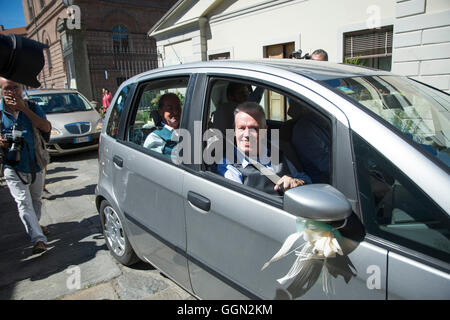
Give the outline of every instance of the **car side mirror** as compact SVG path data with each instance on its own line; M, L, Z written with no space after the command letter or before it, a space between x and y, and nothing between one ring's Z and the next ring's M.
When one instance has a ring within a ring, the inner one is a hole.
M311 184L287 190L284 194L284 204L283 209L289 213L299 217L319 221L324 221L326 222L344 220L350 216L352 212L352 206L345 196L339 191L330 185L326 184Z

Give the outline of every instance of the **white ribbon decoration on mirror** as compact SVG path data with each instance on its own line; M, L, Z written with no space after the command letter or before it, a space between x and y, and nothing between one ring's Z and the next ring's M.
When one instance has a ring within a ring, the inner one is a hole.
M323 260L323 265L325 265L326 259L336 257L336 254L343 255L343 252L336 238L331 230L336 230L346 226L346 220L343 225L337 228L332 228L330 225L330 230L321 229L319 225L312 223L319 231L307 229L301 232L297 232L288 236L280 249L269 261L265 263L261 269L261 272L272 263L281 259L294 252L297 258L286 275L277 280L282 286L299 275L300 281L304 280L306 282L311 271L313 261L318 260ZM334 289L330 278L326 269L322 272L322 283L324 292L328 294L331 290L334 294ZM302 236L305 241L303 244L291 251L289 251L297 240Z

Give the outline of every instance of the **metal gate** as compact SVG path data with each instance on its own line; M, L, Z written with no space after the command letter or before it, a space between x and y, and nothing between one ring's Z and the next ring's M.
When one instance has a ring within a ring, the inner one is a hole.
M155 41L144 34L129 33L127 36L120 39L113 39L113 32L93 31L86 31L86 40L93 93L97 101L101 101L102 95L101 90L104 86L114 93L120 84L125 80L135 75L158 67L157 54Z

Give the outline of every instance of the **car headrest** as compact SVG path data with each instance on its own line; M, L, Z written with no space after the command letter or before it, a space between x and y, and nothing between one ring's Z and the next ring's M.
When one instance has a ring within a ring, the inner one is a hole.
M287 112L287 113L291 118L296 119L300 118L303 115L308 112L308 107L306 107L304 103L298 100L291 99L289 98L288 100L289 104L289 108Z
M160 115L157 110L154 110L150 112L150 115L153 120L154 124L156 125L154 126L162 126L162 119Z

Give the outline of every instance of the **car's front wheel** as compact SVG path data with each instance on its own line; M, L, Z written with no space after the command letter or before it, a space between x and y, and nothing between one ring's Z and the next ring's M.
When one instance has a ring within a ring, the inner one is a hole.
M115 259L119 261L122 264L128 266L135 263L140 260L136 255L130 243L123 227L122 221L114 208L110 204L108 201L104 200L101 204L100 209L100 213L103 232L108 249Z

